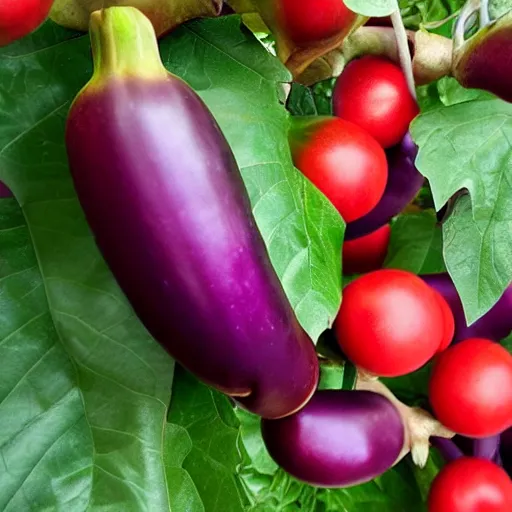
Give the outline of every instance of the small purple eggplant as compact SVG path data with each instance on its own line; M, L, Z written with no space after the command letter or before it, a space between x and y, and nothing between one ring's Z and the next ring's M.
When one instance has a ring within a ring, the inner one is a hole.
M416 168L414 163L418 149L408 132L399 145L387 151L388 167L388 182L383 196L375 208L363 217L347 224L345 236L345 240L352 240L366 235L375 231L390 221L394 217L404 210L419 192L424 182L424 178Z
M465 25L472 13L471 9L465 9L459 19L455 28L454 46L452 70L453 75L463 87L482 89L494 94L508 102L512 102L512 10L496 20L483 27L474 35L467 40L464 40ZM476 4L474 10L479 9Z
M385 396L369 391L340 391L329 390L317 392L306 406L296 414L279 420L262 420L262 435L268 451L277 464L294 477L315 486L336 488L347 487L370 481L392 467L399 457L404 444L405 435L404 426L399 411Z
M512 330L512 285L507 288L502 296L492 309L481 318L468 327L465 317L462 304L455 286L447 273L443 274L434 274L421 276L424 281L439 292L446 300L452 310L455 321L455 333L453 343L472 338L483 338L495 341L500 341L509 335Z
M264 242L254 219L246 190L231 149L207 107L186 83L166 70L161 63L155 34L150 22L139 10L129 7L113 7L92 13L90 27L95 69L92 79L73 102L67 124L66 143L71 172L79 199L102 254L138 316L152 335L179 362L206 383L231 396L249 410L264 417L277 418L291 414L306 404L317 387L319 368L314 345L299 324L270 261Z

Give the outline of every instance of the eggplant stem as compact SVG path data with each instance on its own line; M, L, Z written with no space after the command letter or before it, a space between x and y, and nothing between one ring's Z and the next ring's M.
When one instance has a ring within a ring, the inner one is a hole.
M408 87L412 96L415 100L417 99L415 85L412 61L407 34L399 8L391 14L391 19L396 38L400 64L405 75Z
M424 467L427 462L429 454L430 438L434 436L450 439L456 434L445 427L428 412L418 407L409 407L398 399L385 384L373 377L368 378L368 376L359 370L355 389L370 391L383 395L393 403L401 415L405 431L405 439L402 451L396 462L397 463L410 452L414 463L420 467Z

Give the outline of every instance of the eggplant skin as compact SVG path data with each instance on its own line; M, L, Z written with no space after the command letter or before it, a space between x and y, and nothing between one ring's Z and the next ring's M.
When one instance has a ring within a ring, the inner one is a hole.
M264 417L277 418L293 413L306 403L316 388L318 377L318 362L313 344L296 319L273 267L252 213L247 193L232 152L213 117L201 100L184 81L170 74L153 80L134 76L114 77L83 91L76 99L69 114L66 137L69 163L78 196L102 254L138 316L152 335L180 363L207 384L233 397L247 409Z
M455 321L455 335L452 343L457 343L464 340L474 338L484 338L498 342L509 335L512 331L512 285L509 286L495 305L481 318L468 327L462 304L454 283L447 272L439 274L432 274L420 276L428 285L438 291L447 301L453 313Z
M404 425L397 409L385 396L367 391L346 391L329 390L317 392L306 406L296 414L279 420L262 420L262 433L265 444L274 461L295 478L314 486L337 488L353 486L372 480L393 466L400 455L405 439Z

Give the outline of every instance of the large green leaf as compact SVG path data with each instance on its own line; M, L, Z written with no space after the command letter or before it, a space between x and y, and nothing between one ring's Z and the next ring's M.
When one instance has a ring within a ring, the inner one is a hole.
M51 226L41 218L29 228L25 219L46 209L47 214L55 214L48 202L34 202L25 217L14 199L2 199L0 204L0 359L2 366L0 385L0 423L2 464L0 471L0 508L7 511L32 510L68 510L79 511L114 506L126 511L163 510L168 508L162 464L162 430L173 372L173 363L149 337L136 319L109 276L78 211L59 225ZM51 243L36 243L47 236L47 229L59 230ZM62 199L53 208L71 209L74 200ZM83 261L84 269L72 272L68 261Z
M468 322L472 323L492 307L512 280L512 239L510 235L512 231L512 105L497 99L489 100L481 99L449 106L433 109L420 116L413 122L412 129L413 137L420 147L416 163L419 170L429 179L437 209L441 208L453 194L462 189L467 189L470 195L458 199L451 215L444 227L444 255L447 268L456 286L463 303Z

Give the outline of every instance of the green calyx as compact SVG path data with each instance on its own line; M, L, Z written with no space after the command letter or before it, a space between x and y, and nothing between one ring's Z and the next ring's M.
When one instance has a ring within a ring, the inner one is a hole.
M90 23L90 34L94 63L94 72L91 83L98 83L110 77L122 77L135 76L145 78L159 78L168 74L160 59L156 35L153 26L147 17L137 9L132 7L118 6L95 11L91 14Z

